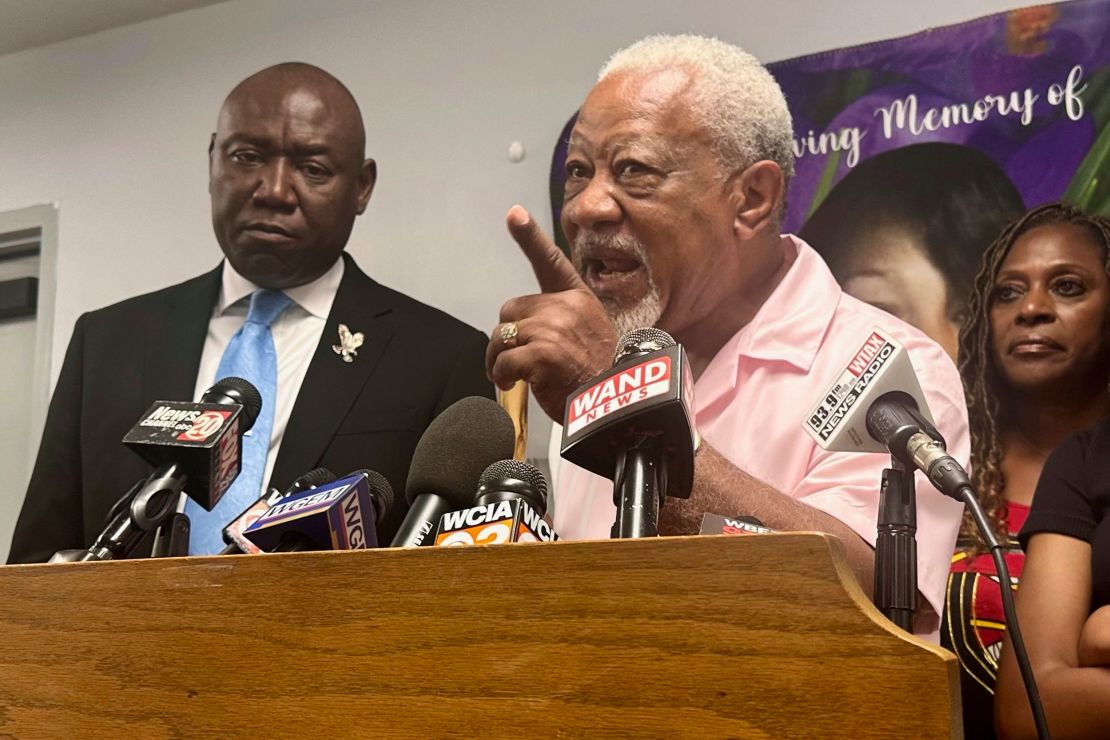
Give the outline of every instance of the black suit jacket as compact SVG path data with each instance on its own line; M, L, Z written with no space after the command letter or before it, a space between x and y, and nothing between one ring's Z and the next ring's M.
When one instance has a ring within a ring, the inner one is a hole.
M210 318L220 290L221 267L195 279L82 315L77 321L50 406L41 445L9 555L9 562L41 562L60 549L88 547L102 529L110 506L150 469L119 441L155 400L191 400ZM269 484L283 490L300 474L322 465L340 475L365 467L382 473L396 490L392 514L379 524L379 539L388 543L406 512L403 490L414 447L431 419L456 400L471 395L493 396L484 369L485 335L448 315L370 280L345 253L346 267L333 306L293 408ZM354 362L346 363L333 350L340 322L365 336Z

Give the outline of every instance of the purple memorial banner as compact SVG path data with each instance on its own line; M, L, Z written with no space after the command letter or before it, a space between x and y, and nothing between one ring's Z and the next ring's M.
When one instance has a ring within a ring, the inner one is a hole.
M1110 1L1081 0L1019 9L896 39L821 53L768 65L787 97L794 121L797 173L789 192L789 207L783 230L799 231L836 184L863 161L894 149L927 142L955 143L983 153L1003 170L1029 207L1063 198L1094 212L1110 213L1110 183L1098 175L1110 158L1110 97Z

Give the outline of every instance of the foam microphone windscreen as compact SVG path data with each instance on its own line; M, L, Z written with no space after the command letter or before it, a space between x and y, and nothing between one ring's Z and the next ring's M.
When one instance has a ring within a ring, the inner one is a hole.
M455 510L471 506L480 476L487 466L499 460L512 457L515 444L515 432L513 424L506 412L494 401L485 397L472 396L457 401L432 421L415 448L406 485L406 498L410 504L419 495L434 494L447 500Z

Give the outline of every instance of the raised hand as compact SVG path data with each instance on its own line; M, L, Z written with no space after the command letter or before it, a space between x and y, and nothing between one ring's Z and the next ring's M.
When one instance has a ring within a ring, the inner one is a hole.
M562 423L566 397L574 389L610 366L617 338L613 326L601 304L580 277L571 262L522 207L513 205L506 216L510 233L532 265L541 293L513 298L502 304L499 325L492 332L486 355L487 374L500 388L507 389L520 378L527 381L541 408L555 421Z

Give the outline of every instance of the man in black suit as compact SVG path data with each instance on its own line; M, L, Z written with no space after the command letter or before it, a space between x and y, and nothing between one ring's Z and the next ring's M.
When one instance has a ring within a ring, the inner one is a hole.
M37 461L13 539L9 562L42 562L57 550L88 546L104 526L106 514L117 498L148 472L146 466L119 442L153 400L195 398L215 380L215 369L233 333L244 323L251 290L282 290L292 301L272 326L277 368L275 415L267 465L269 484L283 490L300 474L321 465L341 474L360 468L375 469L402 491L413 449L430 420L460 397L493 394L482 364L487 337L450 316L372 281L343 252L355 218L365 210L377 176L374 160L364 159L365 137L360 111L349 91L331 75L311 65L291 63L268 68L241 82L226 99L209 148L213 227L226 259L213 271L183 283L83 315L77 321L51 405ZM379 524L379 539L389 541L404 515L404 498L398 494L392 514ZM341 338L340 324L364 336L354 353Z

